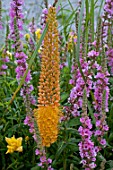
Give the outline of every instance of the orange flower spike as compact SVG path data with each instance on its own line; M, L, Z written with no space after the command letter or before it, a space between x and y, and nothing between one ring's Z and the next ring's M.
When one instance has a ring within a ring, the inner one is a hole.
M39 92L38 103L38 107L34 112L40 134L42 141L42 145L48 147L57 140L58 132L58 125L60 113L59 105L60 97L60 90L59 79L60 75L59 62L59 51L58 53L59 47L58 42L59 42L57 25L58 26L56 18L56 11L55 7L50 7L48 11L48 14L46 22L48 23L48 29L46 35L45 35L42 49L41 60L42 58L41 65L41 70L39 82Z

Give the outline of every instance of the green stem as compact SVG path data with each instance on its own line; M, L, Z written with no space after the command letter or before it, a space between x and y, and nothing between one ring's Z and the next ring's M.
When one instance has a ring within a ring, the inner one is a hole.
M64 151L64 155L63 164L63 170L66 170L67 165L66 162L65 153Z
M76 53L76 57L79 69L83 79L86 84L86 79L83 73L80 62L80 57L79 59L80 53L80 41L82 26L83 15L84 9L84 0L82 2L80 13L78 27L78 31L77 40Z

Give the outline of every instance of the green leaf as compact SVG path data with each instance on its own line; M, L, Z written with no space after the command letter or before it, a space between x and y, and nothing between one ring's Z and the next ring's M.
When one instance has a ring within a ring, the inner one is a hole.
M84 74L83 74L80 62L79 58L80 54L80 40L81 36L82 24L83 17L84 7L84 0L83 0L81 6L80 14L79 18L78 29L77 40L76 53L76 58L78 65L78 66L80 70L80 72L83 78L84 82L86 82L86 80Z
M69 93L63 93L61 96L61 103L62 103L69 97Z
M58 147L57 154L56 152L55 159L57 160L63 151L67 146L68 144L64 142L61 142Z
M76 117L77 118L70 119L68 123L69 127L73 127L79 125L80 125L80 119Z
M90 15L91 27L91 31L92 35L91 33L92 37L92 43L94 40L94 9L95 5L94 4L94 0L91 0L91 4Z
M36 166L32 168L30 169L32 170L40 170L40 167Z

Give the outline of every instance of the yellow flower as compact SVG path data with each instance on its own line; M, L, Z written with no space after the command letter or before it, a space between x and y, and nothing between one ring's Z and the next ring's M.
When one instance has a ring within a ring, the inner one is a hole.
M26 33L28 34L25 34L24 36L27 42L30 38L30 34Z
M41 36L41 29L38 28L35 32L36 36L36 39L39 40Z
M14 137L9 138L5 137L6 142L8 143L7 147L8 149L6 153L6 154L9 153L13 153L14 151L21 152L23 151L23 147L21 146L22 144L22 137L20 137L16 139L14 135L12 136Z

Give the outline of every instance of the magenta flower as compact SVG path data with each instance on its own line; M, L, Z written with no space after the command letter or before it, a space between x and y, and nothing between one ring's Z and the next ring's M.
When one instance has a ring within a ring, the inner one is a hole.
M26 125L29 124L30 118L31 117L27 115L24 121L25 126Z
M110 67L111 71L111 75L113 75L113 49L111 48L109 48L106 53L106 54L108 57L108 64Z
M52 163L52 159L48 158L47 160L48 164L51 164Z
M96 160L96 156L97 154L95 145L94 147L94 143L91 139L93 132L91 131L92 127L91 118L90 120L88 116L82 116L80 119L80 121L82 124L83 125L79 127L78 132L80 133L82 140L78 145L79 145L79 147L80 155L82 159L81 163L82 163L84 168L88 168L93 169L93 166L96 167L96 164L94 163Z
M5 62L9 62L10 61L8 56L4 57L6 58L2 58L2 61Z
M41 155L40 160L42 163L46 162L46 156L42 156Z
M35 152L36 155L40 155L40 150L38 149L36 149Z
M9 12L10 18L10 24L9 22L10 28L10 33L9 37L13 39L15 43L15 41L16 39L14 25L14 20L16 17L16 21L17 23L16 24L18 28L19 32L20 31L24 30L23 29L23 20L22 22L23 17L22 10L22 6L24 1L22 0L12 0L10 4L10 14ZM20 32L19 36L20 35L21 38L21 32Z
M41 161L39 164L38 162L38 166L44 168L43 164L42 163Z
M4 64L0 67L4 70L5 70L9 67L8 66Z
M52 165L50 165L47 170L55 170L50 166Z
M99 136L103 133L102 132L101 130L97 130L94 132L95 136Z
M106 146L106 140L105 139L101 139L100 144L104 146Z
M99 56L99 52L97 52L93 50L89 52L88 53L88 57L90 58Z

